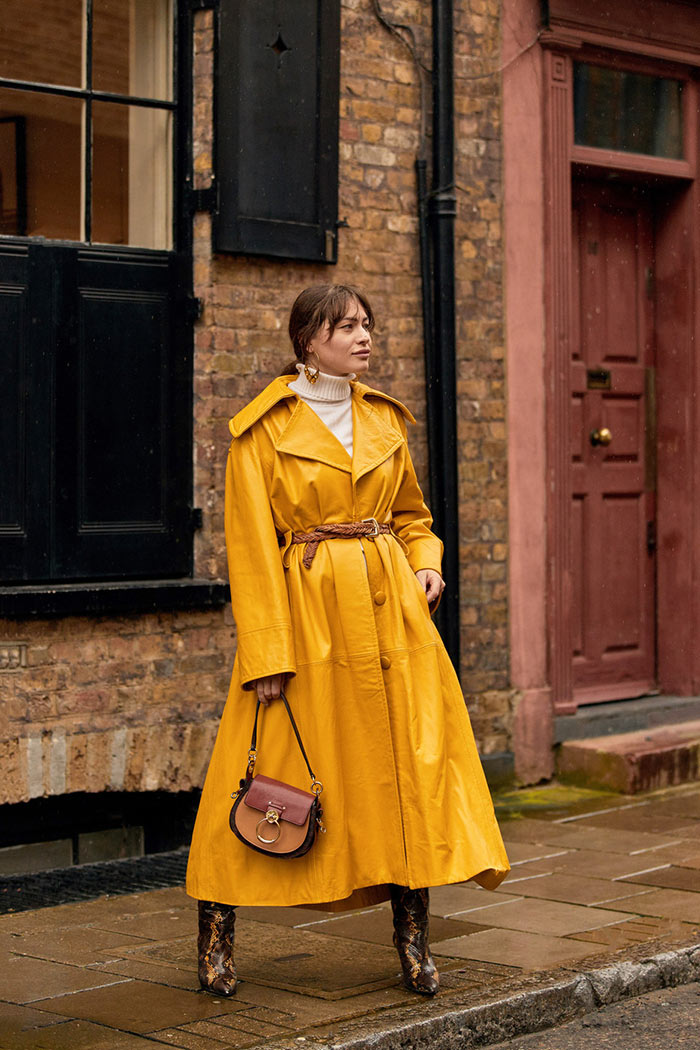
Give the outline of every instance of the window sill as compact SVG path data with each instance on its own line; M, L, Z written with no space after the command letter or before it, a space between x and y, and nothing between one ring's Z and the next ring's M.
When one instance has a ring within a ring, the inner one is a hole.
M222 580L188 579L96 582L85 581L67 584L18 585L0 587L0 617L23 619L55 616L140 614L188 609L207 609L222 608L229 600L229 585Z

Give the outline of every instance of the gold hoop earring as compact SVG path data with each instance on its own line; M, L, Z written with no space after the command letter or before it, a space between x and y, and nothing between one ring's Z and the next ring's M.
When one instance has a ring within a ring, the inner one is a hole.
M308 362L305 362L303 370L306 378L309 383L313 385L317 382L319 375L319 368L314 369L310 368Z

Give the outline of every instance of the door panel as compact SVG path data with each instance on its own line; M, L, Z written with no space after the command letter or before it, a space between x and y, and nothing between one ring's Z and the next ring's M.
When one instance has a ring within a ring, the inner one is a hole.
M653 472L649 468L646 445L648 370L653 367L653 302L649 295L653 262L651 208L630 189L609 188L582 182L574 186L573 235L575 262L573 269L573 299L577 312L570 376L572 405L571 462L573 513L571 543L571 566L574 589L573 671L575 699L580 703L639 695L655 685L655 578L653 553L647 550L647 529L654 516Z

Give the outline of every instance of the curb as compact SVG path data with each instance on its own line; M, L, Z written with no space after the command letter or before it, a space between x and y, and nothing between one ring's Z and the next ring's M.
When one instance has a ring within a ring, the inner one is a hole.
M325 1038L317 1038L312 1034L285 1040L266 1042L263 1050L396 1050L466 1050L473 1047L484 1047L525 1035L553 1028L608 1005L666 987L681 985L700 980L700 942L676 950L666 951L637 962L622 961L610 966L577 974L569 979L527 990L485 1003L447 1008L438 1006L438 1001L429 1001L407 1021L405 1008L391 1008L375 1019L340 1024Z

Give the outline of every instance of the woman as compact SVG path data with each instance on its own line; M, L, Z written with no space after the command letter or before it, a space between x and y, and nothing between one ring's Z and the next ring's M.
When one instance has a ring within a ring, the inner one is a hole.
M366 296L350 286L309 287L297 297L288 327L297 360L292 370L273 381L232 420L225 507L228 560L238 647L231 685L200 804L189 861L187 891L199 901L199 975L202 986L218 995L232 995L237 984L233 954L235 905L317 905L340 910L392 900L396 946L407 987L420 994L434 995L439 983L428 945L428 886L474 879L492 889L506 876L508 864L474 742L459 682L430 617L444 587L440 572L442 545L433 532L406 444L406 421L416 422L401 403L355 379L369 368L374 317ZM306 788L309 779L282 703L275 703L284 687L314 770L325 786L322 798L326 830L306 856L288 860L261 855L246 848L228 829L231 796L245 765L257 698L265 705L257 772ZM361 522L353 537L334 535L330 526Z

